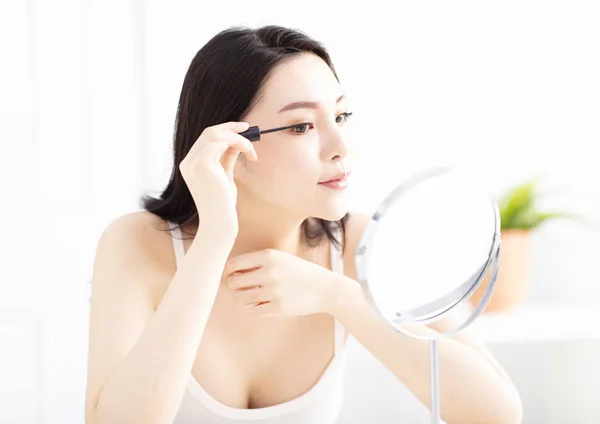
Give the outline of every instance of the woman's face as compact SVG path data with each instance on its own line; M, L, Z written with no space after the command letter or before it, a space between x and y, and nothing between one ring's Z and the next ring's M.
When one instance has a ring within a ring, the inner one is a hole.
M253 144L259 159L255 162L238 160L234 172L236 184L241 195L252 198L305 217L313 217L334 221L342 218L348 209L347 190L331 188L320 183L350 169L348 158L346 113L350 112L340 86L333 73L324 61L314 54L304 53L279 65L264 86L259 102L243 120L251 125L258 125L261 130L304 123L309 123L292 129L261 135L261 140Z

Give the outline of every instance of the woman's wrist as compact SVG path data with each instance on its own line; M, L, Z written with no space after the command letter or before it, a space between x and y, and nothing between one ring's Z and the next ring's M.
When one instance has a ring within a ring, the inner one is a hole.
M354 310L359 306L366 301L363 293L362 288L358 282L344 275L336 274L327 286L327 290L325 306L325 312L338 319L343 316L346 312Z
M194 238L194 243L209 244L213 246L217 249L222 249L220 248L231 250L237 237L237 232L225 227L214 225L206 224L200 226Z

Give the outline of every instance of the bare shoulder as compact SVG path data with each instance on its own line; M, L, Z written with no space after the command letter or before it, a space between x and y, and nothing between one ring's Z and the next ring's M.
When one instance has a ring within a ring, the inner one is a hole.
M102 233L97 244L93 273L90 315L88 365L88 377L86 393L86 414L94 410L101 388L114 370L118 363L122 362L147 324L158 304L166 286L172 280L170 264L174 255L166 250L171 242L169 231L159 231L168 227L160 218L147 212L134 212L119 217L109 223Z
M97 254L109 254L117 252L125 254L121 259L126 263L134 264L141 263L155 263L159 264L164 261L166 242L171 240L170 234L166 231L167 225L161 218L147 211L129 213L118 217L105 228L99 240Z
M371 219L371 215L360 211L351 211L346 225L346 247L344 253L344 265L345 275L354 279L357 279L356 272L355 261L354 261L356 250L367 225Z
M96 253L94 274L119 274L121 281L124 276L131 276L130 281L146 285L148 290L161 290L170 279L175 270L173 247L173 241L166 222L159 217L146 211L128 213L113 220L104 230L99 240ZM107 277L101 281L111 281Z
M139 211L137 212L131 212L118 217L108 224L108 226L103 230L102 239L119 242L134 243L142 244L148 241L155 241L160 234L157 228L167 229L166 224L160 217L145 211Z

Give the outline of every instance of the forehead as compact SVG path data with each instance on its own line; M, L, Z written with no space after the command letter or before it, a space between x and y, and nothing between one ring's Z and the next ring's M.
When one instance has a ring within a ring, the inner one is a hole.
M282 107L291 102L304 101L321 102L325 104L334 104L336 100L342 93L340 86L331 69L320 57L311 53L302 53L278 65L263 87L261 98L258 107L262 106L270 109Z

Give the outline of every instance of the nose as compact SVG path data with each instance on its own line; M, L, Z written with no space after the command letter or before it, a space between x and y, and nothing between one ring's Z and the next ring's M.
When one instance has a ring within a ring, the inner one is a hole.
M327 140L324 146L324 153L326 161L338 162L342 162L348 155L348 148L347 143L344 137L339 130L332 130L328 135Z

